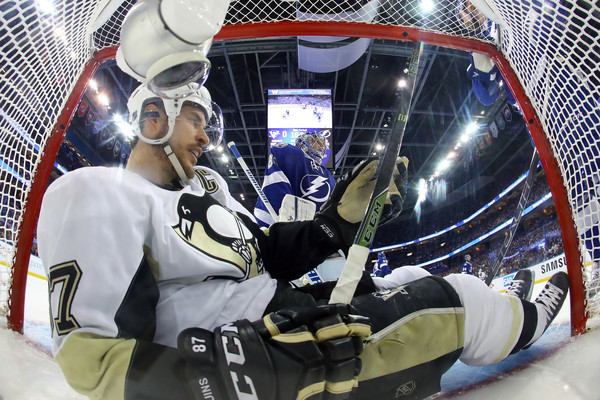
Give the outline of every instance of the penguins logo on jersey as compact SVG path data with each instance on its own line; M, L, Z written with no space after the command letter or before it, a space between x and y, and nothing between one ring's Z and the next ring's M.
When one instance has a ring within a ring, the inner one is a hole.
M321 203L326 201L330 196L332 189L329 182L327 178L318 175L310 174L306 174L302 179L300 183L301 197L307 199L311 200L317 203Z
M174 231L189 245L216 260L227 262L232 266L231 275L227 276L238 280L243 280L264 273L262 259L258 247L257 240L236 214L221 205L209 195L198 196L188 193L183 193L178 202L177 209L179 220L177 225L173 226Z

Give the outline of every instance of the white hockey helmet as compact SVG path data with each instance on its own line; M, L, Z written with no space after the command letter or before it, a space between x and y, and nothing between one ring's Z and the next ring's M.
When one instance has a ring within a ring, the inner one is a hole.
M179 115L182 107L187 102L195 104L204 112L206 121L205 131L210 141L209 144L203 147L203 151L207 152L215 148L221 143L223 136L223 116L220 108L216 103L212 102L210 93L204 86L200 86L196 83L191 83L168 91L169 98L161 98L148 88L147 84L142 84L132 93L127 104L129 112L129 121L135 134L143 141L150 144L158 145L162 145L168 142L172 135L176 119ZM140 123L148 117L144 111L145 107L152 103L161 103L165 110L168 121L168 132L164 137L157 139L151 139L144 136L141 131L140 127Z
M320 164L325 156L327 151L329 147L328 142L326 138L326 133L329 133L329 131L320 132L316 131L311 131L298 136L295 141L295 146L301 149L311 158L316 161Z

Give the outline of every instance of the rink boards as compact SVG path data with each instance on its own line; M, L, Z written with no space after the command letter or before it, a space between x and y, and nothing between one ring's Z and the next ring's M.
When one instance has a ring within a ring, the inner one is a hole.
M566 259L564 253L528 268L535 272L535 283L537 284L547 281L551 276L560 271L567 272ZM493 289L501 292L505 292L511 281L516 273L516 271L497 278L493 280L490 286Z

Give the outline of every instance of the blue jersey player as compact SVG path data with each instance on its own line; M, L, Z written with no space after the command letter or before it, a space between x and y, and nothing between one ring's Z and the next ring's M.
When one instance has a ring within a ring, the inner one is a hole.
M383 277L391 273L391 270L386 256L384 252L379 252L378 255L378 259L374 267L373 272L371 276L382 277Z
M309 132L298 136L294 146L283 143L276 144L270 148L269 160L262 187L263 191L275 211L279 214L284 195L289 194L314 202L317 211L330 196L335 184L335 179L332 173L321 164L328 147L328 143L325 137L317 132ZM269 213L262 200L259 197L254 210L254 214L261 227L267 227L276 221Z
M465 254L465 262L462 267L462 273L465 274L473 275L473 270L471 262L471 256L467 254L466 256Z

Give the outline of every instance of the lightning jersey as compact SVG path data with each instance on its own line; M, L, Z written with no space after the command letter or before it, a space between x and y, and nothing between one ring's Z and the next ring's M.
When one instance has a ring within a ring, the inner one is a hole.
M391 273L391 268L390 270L388 260L384 253L380 252L379 254L378 252L378 259L376 263L375 264L373 271L372 276L381 277L383 277Z
M251 214L229 194L226 183L217 173L205 168L196 168L196 175L185 188L175 191L160 188L133 172L117 168L92 167L75 170L56 180L45 193L38 226L39 251L49 280L50 303L53 326L53 352L69 383L77 390L93 398L183 398L170 386L159 383L177 381L174 363L178 358L175 348L178 334L188 327L200 327L211 330L225 323L241 319L255 320L261 318L276 289L277 282L273 277L285 279L297 278L318 264L333 251L317 239L309 243L296 237L318 237L309 223L287 224L279 230L275 226L268 236L256 225Z
M335 179L329 170L316 162L297 147L283 143L279 143L270 148L269 160L263 184L262 189L275 211L278 213L285 194L291 194L314 202L318 211L323 203L329 198L335 185ZM254 210L254 214L260 226L267 227L276 221L270 214L262 201L259 197Z
M467 261L466 260L462 267L462 273L465 274L473 275L473 271L471 262Z

